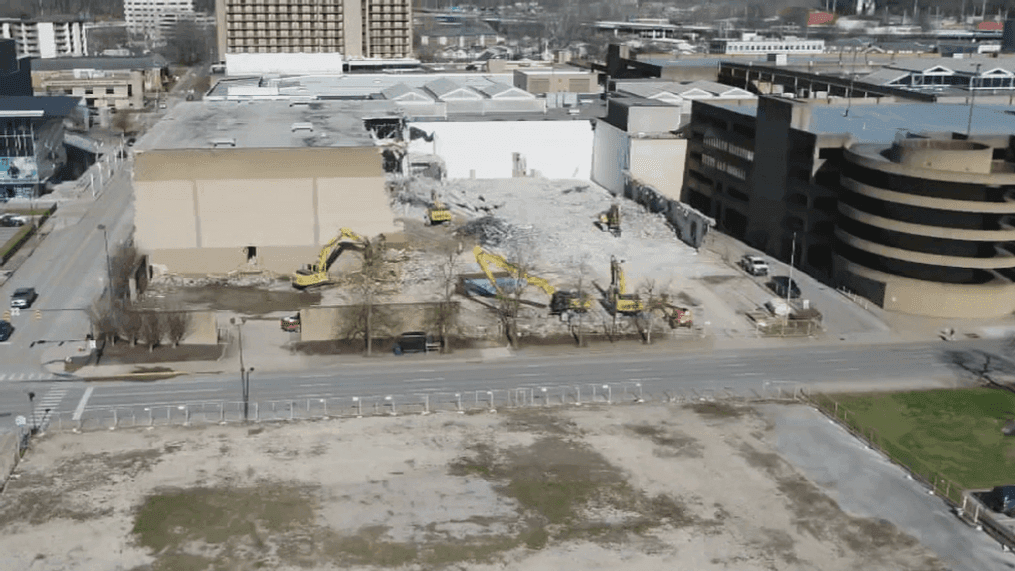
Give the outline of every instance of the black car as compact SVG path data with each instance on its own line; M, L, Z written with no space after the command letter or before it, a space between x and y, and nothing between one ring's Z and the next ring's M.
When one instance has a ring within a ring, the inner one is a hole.
M401 334L393 347L394 354L399 355L410 353L425 353L440 350L441 343L431 335L424 332L416 331L412 332L405 332Z
M27 287L16 289L11 298L10 306L13 308L25 309L30 308L38 296L34 288Z
M1011 515L1015 510L1015 485L1003 485L994 488L983 496L984 504L993 511L1007 515Z
M797 283L787 276L776 276L768 283L768 287L778 296L782 298L788 297L795 299L800 297L801 291Z
M12 334L14 329L10 322L6 321L0 321L0 343L8 340Z

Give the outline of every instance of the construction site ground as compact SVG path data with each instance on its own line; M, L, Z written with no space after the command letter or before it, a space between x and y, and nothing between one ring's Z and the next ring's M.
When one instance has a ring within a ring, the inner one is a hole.
M4 568L41 570L286 569L617 569L717 569L763 570L941 569L947 545L923 545L914 537L921 529L901 530L877 511L878 495L841 498L852 510L846 514L834 498L846 491L836 472L819 472L817 484L786 459L782 449L805 424L815 436L810 453L829 458L860 450L845 431L820 429L829 423L819 413L800 405L738 405L709 402L686 405L659 404L513 409L491 414L440 414L288 423L53 434L35 440L0 500L0 553ZM915 485L889 464L890 478L916 501L907 513L937 509ZM922 513L916 526L947 527L962 524ZM852 476L852 461L833 464Z
M666 293L674 303L692 309L695 326L692 330L670 330L660 318L653 324L658 333L684 338L707 336L752 337L757 333L745 313L761 308L773 295L763 287L764 280L748 276L733 265L740 252L733 241L697 251L680 241L662 214L654 214L627 199L617 198L591 181L525 178L439 182L428 178L415 178L394 186L393 207L404 227L405 242L393 248L390 258L397 262L401 280L396 291L379 299L383 303L414 303L439 300L443 286L439 270L448 250L460 249L455 269L457 273L475 274L481 271L471 252L477 242L491 252L525 264L533 275L543 278L560 289L576 289L579 282L598 299L582 322L585 331L602 333L615 327L604 294L610 283L610 259L623 259L629 292L641 291L652 282L656 294ZM273 320L291 314L301 307L354 304L357 300L350 288L341 286L342 275L357 271L360 257L353 249L342 254L331 268L338 284L304 292L293 291L287 276L235 275L228 280L163 278L152 283L147 298L150 303L212 309ZM816 336L871 335L885 333L889 329L877 315L799 274L806 295L813 294L813 305L830 317ZM521 335L530 339L563 339L569 334L569 324L548 315L548 296L533 286L525 290L519 326ZM462 335L503 341L493 298L457 297L464 309L459 319ZM451 209L455 216L451 225L430 227L422 222L433 190ZM616 202L621 206L623 234L618 237L596 227L597 216ZM632 335L637 332L632 318L622 317L615 322L620 331Z

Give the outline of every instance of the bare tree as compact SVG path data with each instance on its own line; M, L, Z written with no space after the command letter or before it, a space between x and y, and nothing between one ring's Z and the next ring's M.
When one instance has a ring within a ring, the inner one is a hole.
M363 303L343 307L339 312L338 319L340 324L339 331L339 337L350 340L363 339L365 350L372 351L372 343L368 342L368 338L372 338L380 334L392 334L400 323L400 319L390 306L375 303L370 305Z
M126 303L120 301L113 304L116 315L116 325L120 337L126 340L132 345L136 344L139 337L141 335L142 323L141 315Z
M525 278L530 270L533 257L533 247L526 237L517 237L510 243L508 255L503 258L513 269L514 286L510 292L498 295L497 314L509 343L512 347L517 348L519 339L518 319L522 303L522 297L529 284Z
M169 341L174 347L178 347L180 343L186 336L190 329L192 321L192 317L190 313L179 309L175 309L164 313L165 325L165 330Z
M666 313L670 307L669 284L660 284L653 278L643 280L638 290L645 309L636 316L636 323L645 343L651 344L652 331L655 325L655 311Z
M378 239L367 241L362 251L363 260L360 270L350 275L347 280L352 287L358 298L358 306L362 307L363 319L356 322L365 341L367 357L372 355L372 340L374 332L374 310L378 300L394 293L396 289L397 274L393 263L387 257L386 242L382 234Z
M576 277L577 288L576 292L579 304L584 304L586 298L592 299L588 291L589 287L591 268L589 262L590 256L586 254L577 259L572 261L574 268L573 272ZM584 309L577 312L577 331L575 332L576 340L579 347L586 347L586 342L584 335L584 321L586 312Z
M156 311L147 311L139 313L140 319L140 337L148 347L150 353L154 348L161 343L166 334L166 321L161 313Z
M133 133L137 131L136 116L135 112L124 109L116 112L113 119L112 126L122 134Z
M437 279L439 290L439 301L429 309L426 319L427 325L438 331L441 341L441 352L451 352L451 345L449 341L450 332L457 326L459 315L459 306L453 299L458 277L459 259L464 246L460 243L456 244L448 243L440 251L440 260L437 265Z
M114 300L121 300L129 297L129 283L137 266L139 260L139 256L136 248L132 242L128 242L117 247L110 259L109 264L110 278L112 281L110 290Z
M95 300L86 311L91 324L92 332L96 339L102 339L104 343L115 342L117 331L114 307L105 300L100 298Z
M166 44L164 56L171 61L187 66L195 65L209 60L214 42L214 28L201 25L192 19L181 19L170 30Z

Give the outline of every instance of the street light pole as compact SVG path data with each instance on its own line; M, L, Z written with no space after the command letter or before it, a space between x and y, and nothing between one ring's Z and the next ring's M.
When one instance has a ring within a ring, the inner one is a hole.
M243 404L243 416L245 422L249 417L249 393L250 383L249 374L255 370L252 366L249 370L245 367L243 352L242 326L245 322L245 318L240 317L238 321L235 317L230 319L231 324L236 325L238 333L240 368L241 392Z
M100 224L96 227L103 232L105 251L107 271L107 283L110 308L112 308L113 302L112 278L111 265L109 253L107 228L104 224Z

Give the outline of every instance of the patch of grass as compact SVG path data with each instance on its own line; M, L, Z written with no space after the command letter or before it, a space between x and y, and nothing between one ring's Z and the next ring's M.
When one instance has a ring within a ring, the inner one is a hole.
M416 560L418 553L416 546L410 544L386 541L381 538L388 528L382 526L373 526L361 529L358 534L351 536L336 536L328 538L325 542L324 547L325 552L333 559L346 564L372 565L386 567L394 567L404 565Z
M701 402L687 405L699 415L717 418L736 418L741 416L750 411L750 407L744 407L722 402Z
M624 426L628 429L639 436L648 437L655 445L668 449L666 454L657 451L656 456L675 456L702 457L703 449L696 439L686 435L654 425L642 424Z
M926 477L939 474L965 488L989 488L997 485L1011 483L1011 475L1015 470L1015 438L1004 436L1001 431L1005 423L1015 416L1015 395L1007 391L987 388L963 389L856 395L836 395L832 397L840 403L838 417L868 435L894 459Z
M157 553L177 553L189 542L199 541L213 545L220 545L239 540L255 545L260 543L261 529L270 534L285 532L312 522L314 510L301 489L274 484L261 487L241 488L196 488L168 490L148 497L136 514L133 532L139 544Z

